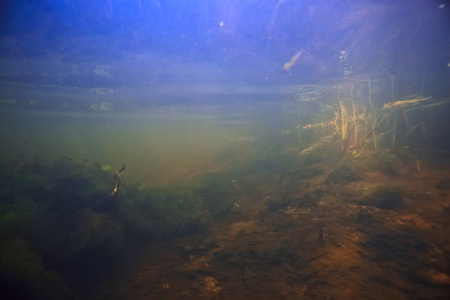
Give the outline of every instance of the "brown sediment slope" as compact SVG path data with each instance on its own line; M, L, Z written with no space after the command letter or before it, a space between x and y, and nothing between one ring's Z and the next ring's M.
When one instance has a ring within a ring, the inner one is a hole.
M324 177L317 177L299 182L293 176L275 180L262 175L258 178L261 188L238 201L239 207L232 218L212 225L208 232L169 240L151 245L141 263L128 277L118 293L105 293L104 298L133 299L447 299L450 294L450 279L449 264L450 242L449 214L450 210L450 171L430 168L419 173L404 169L394 177L374 171L364 172L359 181L335 184L324 184Z

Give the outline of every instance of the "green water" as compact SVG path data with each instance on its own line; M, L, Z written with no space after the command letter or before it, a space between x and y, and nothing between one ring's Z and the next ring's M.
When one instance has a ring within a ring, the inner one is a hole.
M241 158L248 149L248 144L254 141L248 116L233 108L188 108L181 107L160 108L143 112L122 114L117 112L44 112L12 110L3 110L0 131L2 142L0 151L3 160L36 158L49 162L64 157L70 157L76 162L87 160L98 163L107 168L118 169L124 163L128 166L124 176L130 180L143 182L149 185L160 185L189 180L199 175L226 167L223 159L220 163L216 158L228 150L240 148L234 151ZM236 159L225 159L227 165Z

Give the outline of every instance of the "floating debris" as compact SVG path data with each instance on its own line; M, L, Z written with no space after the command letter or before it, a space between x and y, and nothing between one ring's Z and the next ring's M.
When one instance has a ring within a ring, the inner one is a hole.
M97 65L93 72L97 75L105 77L112 78L113 77L111 71L111 66L106 64L104 65Z
M95 110L106 111L111 110L111 103L107 102L100 102L102 103L91 104L90 108L93 110Z
M114 93L114 89L105 87L100 87L102 88L92 88L88 90L89 92L101 95L111 94Z
M315 91L302 92L298 92L295 96L295 100L299 102L306 102L319 100L323 98L323 92L318 90L313 90Z

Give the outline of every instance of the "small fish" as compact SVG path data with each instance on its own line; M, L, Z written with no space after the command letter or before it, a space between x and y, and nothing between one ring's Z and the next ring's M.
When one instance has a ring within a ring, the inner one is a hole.
M120 177L119 174L125 170L126 165L124 163L121 168L121 169L115 171L113 178L113 184L116 186L111 194L113 196L117 194L120 198L120 195L119 190L122 182Z
M383 109L387 109L399 107L402 108L409 106L415 105L422 102L427 101L431 99L431 97L416 97L409 99L396 101L394 102L385 103L382 108Z
M0 99L0 103L3 104L16 104L16 100L15 99L1 98Z
M303 51L304 50L301 50L295 54L291 59L289 62L285 63L283 67L285 70L289 70L297 61L300 56L302 55Z

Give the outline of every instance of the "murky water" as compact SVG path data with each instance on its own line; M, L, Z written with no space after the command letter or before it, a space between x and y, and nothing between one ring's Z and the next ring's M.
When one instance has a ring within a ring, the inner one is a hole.
M238 107L218 106L205 108L180 106L178 107L164 107L137 113L121 114L117 112L44 112L11 110L3 113L0 131L3 140L0 151L5 162L20 155L28 159L35 158L50 162L65 156L79 162L86 160L99 163L106 168L118 169L124 162L127 166L127 172L123 174L129 179L155 186L188 180L196 175L221 168L220 163L215 159L228 149L244 146L255 139L251 132L250 108L243 109Z

